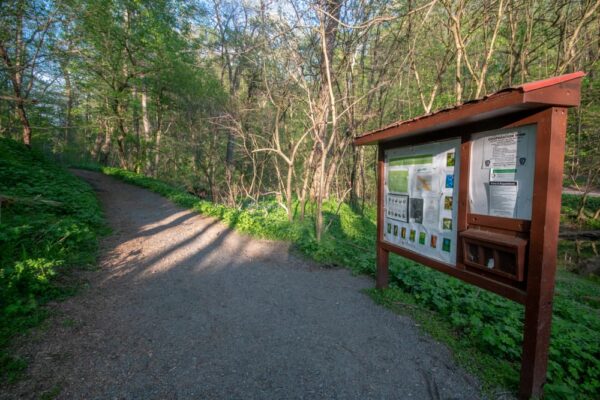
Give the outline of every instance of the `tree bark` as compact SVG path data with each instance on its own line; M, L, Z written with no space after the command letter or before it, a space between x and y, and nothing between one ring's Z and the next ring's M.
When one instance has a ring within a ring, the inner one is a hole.
M318 103L317 124L317 141L319 145L318 164L316 175L317 188L316 193L316 239L320 242L323 229L323 222L322 207L326 192L326 178L327 155L333 144L336 133L336 118L335 101L333 97L332 64L342 0L322 0L320 5L323 10L319 10L321 22L321 51L320 70L321 86ZM328 121L331 113L332 119L332 127L331 132L328 136Z
M65 81L65 89L66 105L64 125L64 143L66 148L70 145L72 140L71 135L72 116L73 100L73 94L71 81L71 77L69 72L67 63L62 61L61 65L61 69L63 73L63 77Z
M148 109L148 100L147 91L144 86L141 91L141 100L142 122L143 141L142 146L142 154L143 160L145 167L145 173L149 175L152 171L152 164L150 148L152 139L151 126Z
M0 56L2 59L5 66L9 72L9 77L11 81L13 89L13 93L15 98L15 110L18 118L21 123L23 131L22 141L26 146L31 147L31 126L27 116L27 113L24 106L24 100L22 93L22 78L21 67L17 60L14 65L4 45L4 43L0 42Z

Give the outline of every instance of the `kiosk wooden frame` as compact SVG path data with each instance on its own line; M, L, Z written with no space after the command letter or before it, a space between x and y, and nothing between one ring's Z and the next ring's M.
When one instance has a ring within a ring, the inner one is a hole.
M376 286L383 289L388 283L388 252L393 252L525 305L524 335L519 397L525 399L542 396L546 375L555 275L561 201L564 155L567 121L567 108L579 105L581 81L585 74L578 72L502 90L484 98L431 114L405 121L401 121L363 135L355 139L355 145L378 145L377 271ZM456 138L460 138L460 156L457 225L459 244L456 250L456 265L453 266L384 241L384 183L385 151L394 148ZM472 134L506 128L515 128L536 124L535 161L531 220L507 218L471 213L468 203ZM465 258L466 245L481 246L513 252L520 267L512 274L493 274Z

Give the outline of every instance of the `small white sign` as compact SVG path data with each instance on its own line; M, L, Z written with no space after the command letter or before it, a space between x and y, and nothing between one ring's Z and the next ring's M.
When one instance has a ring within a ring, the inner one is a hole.
M515 131L486 137L484 142L483 151L483 163L482 168L505 168L514 167L518 165L525 165L527 161L526 153L527 154L525 134Z
M518 189L518 185L517 181L491 181L489 184L489 215L503 217L514 218L516 214Z
M515 168L506 168L502 169L498 168L490 168L490 182L499 181L516 181L517 169Z

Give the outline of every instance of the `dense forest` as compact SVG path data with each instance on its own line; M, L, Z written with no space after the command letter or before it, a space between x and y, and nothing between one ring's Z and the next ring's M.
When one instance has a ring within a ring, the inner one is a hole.
M318 238L323 228L322 204L327 198L361 205L374 199L375 150L352 146L353 137L391 122L432 112L492 93L498 89L577 70L587 71L581 107L570 113L566 178L585 192L598 185L600 158L594 148L600 137L600 77L600 1L435 0L431 1L348 0L284 1L176 1L93 0L39 1L5 0L0 11L0 135L41 148L72 164L95 162L185 184L190 192L231 206L266 196L275 196L291 218L315 217Z

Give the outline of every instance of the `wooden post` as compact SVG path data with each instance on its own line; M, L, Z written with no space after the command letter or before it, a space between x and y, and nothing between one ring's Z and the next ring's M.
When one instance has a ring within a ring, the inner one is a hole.
M467 220L467 215L469 211L469 196L470 174L471 150L471 134L464 134L461 137L460 156L459 185L458 183L459 193L458 198L459 198L457 222L457 232L462 232L466 230L468 225ZM463 260L463 248L459 245L457 248L457 260ZM457 269L464 269L464 265L457 263Z
M543 394L543 388L546 378L547 363L550 337L556 260L560 215L565 138L566 134L567 112L566 108L554 107L543 111L544 114L537 127L536 152L536 168L534 181L533 208L531 224L529 260L527 275L527 293L525 307L524 335L519 396L520 399L540 398Z
M377 243L376 254L377 260L376 283L376 288L379 289L387 288L389 279L389 251L382 247L383 238L384 216L384 209L385 193L384 189L385 175L385 155L383 146L379 145L378 148L377 184Z
M377 250L377 263L376 284L376 288L379 289L387 288L389 280L389 251L384 249L378 245Z

